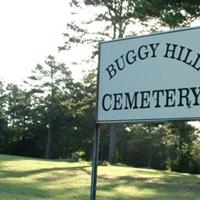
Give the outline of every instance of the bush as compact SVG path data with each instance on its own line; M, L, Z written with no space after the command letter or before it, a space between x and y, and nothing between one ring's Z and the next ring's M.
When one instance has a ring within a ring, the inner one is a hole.
M72 162L73 161L77 162L80 161L85 160L85 152L80 150L80 151L73 152L71 155Z

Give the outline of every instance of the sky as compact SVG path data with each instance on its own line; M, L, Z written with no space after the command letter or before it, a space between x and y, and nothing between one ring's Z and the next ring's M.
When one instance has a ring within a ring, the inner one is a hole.
M69 0L0 0L0 73L0 79L8 82L21 83L30 73L33 68L39 63L44 62L45 58L50 54L57 55L58 51L57 47L63 44L64 40L62 33L65 31L66 23L70 16L67 1Z

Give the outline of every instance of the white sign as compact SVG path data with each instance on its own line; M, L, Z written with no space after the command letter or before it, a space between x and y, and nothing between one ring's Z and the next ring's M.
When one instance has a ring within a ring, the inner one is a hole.
M130 121L134 122L155 121L178 120L191 120L200 119L200 27L179 30L177 31L167 32L132 38L128 38L100 43L99 73L98 82L97 123L126 122Z

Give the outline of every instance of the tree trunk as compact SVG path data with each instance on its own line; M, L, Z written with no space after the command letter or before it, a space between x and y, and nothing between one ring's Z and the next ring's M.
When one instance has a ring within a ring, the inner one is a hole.
M148 146L148 168L152 168L152 147L150 143Z
M117 136L117 126L116 124L112 124L110 127L110 131L109 146L109 162L115 162L116 160L115 152L116 152Z
M47 140L46 149L45 158L49 159L50 157L51 144L52 136L52 131L53 115L53 107L54 91L54 73L52 64L50 65L49 65L51 69L51 95L50 99L49 114L49 118L48 131Z
M45 158L48 159L50 158L50 153L51 141L52 129L52 125L51 121L48 125L48 129L47 140L46 147Z

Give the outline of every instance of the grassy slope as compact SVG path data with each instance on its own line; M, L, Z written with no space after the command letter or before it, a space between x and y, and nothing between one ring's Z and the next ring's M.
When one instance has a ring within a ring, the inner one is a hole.
M3 155L0 155L0 200L40 200L44 199L69 200L85 200L89 199L90 187L90 178L91 166L88 162L75 163L60 161L48 161L40 159L35 159ZM98 181L97 200L180 200L200 200L200 175L194 175L175 173L170 172L135 168L118 166L102 166L98 168L99 173Z

